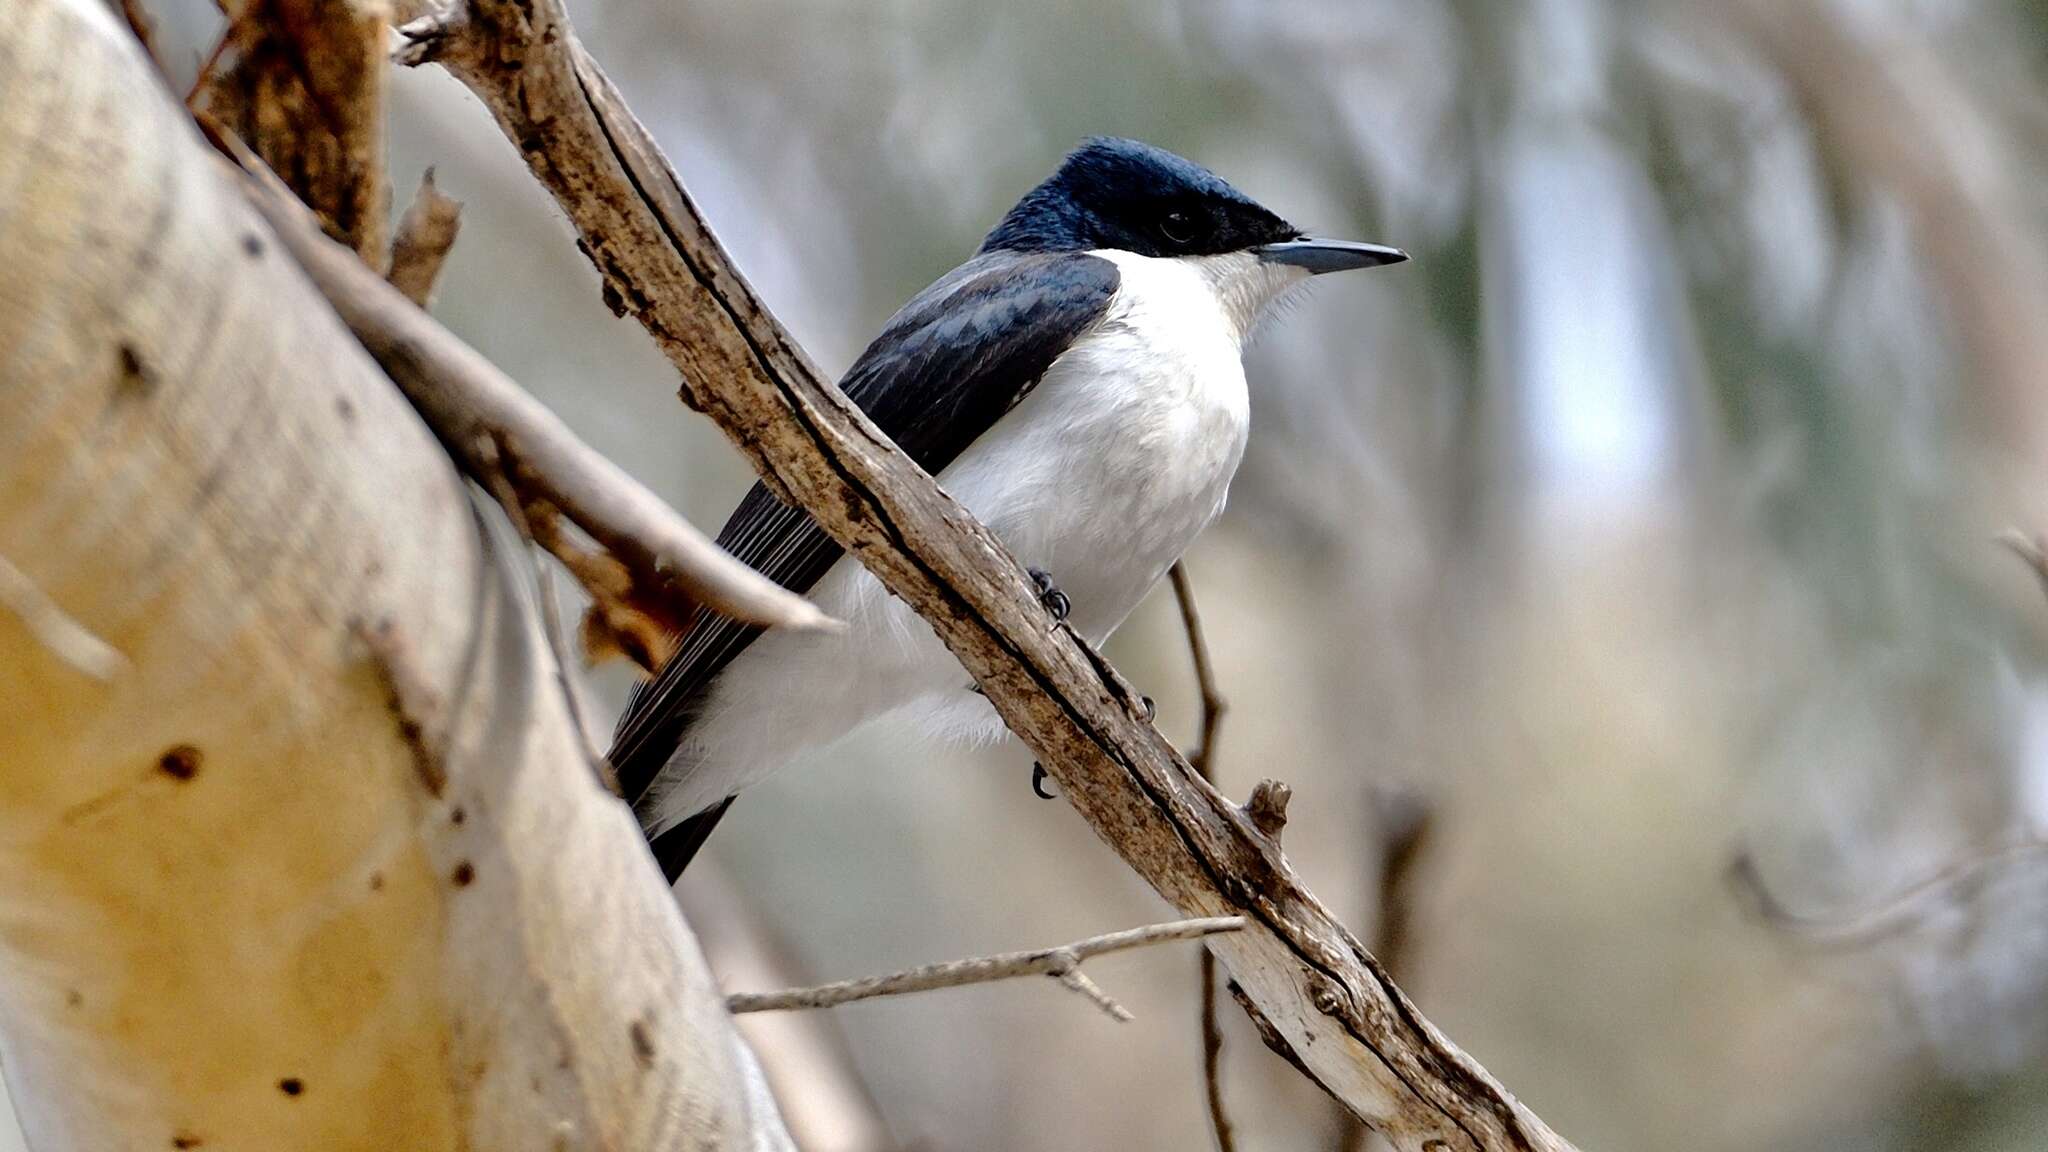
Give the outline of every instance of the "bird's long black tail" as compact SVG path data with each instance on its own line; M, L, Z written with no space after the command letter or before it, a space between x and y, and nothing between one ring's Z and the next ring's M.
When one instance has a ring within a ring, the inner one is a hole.
M654 837L651 842L651 848L667 880L673 884L704 844L733 801L734 797L728 797L718 804L684 820Z

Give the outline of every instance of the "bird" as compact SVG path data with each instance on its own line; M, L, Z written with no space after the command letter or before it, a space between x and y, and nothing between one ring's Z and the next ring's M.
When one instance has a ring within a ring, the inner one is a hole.
M1105 640L1222 510L1249 434L1249 393L1241 351L1277 301L1317 274L1401 263L1407 254L1385 245L1313 238L1197 163L1135 139L1090 137L1001 217L974 255L904 304L843 376L840 389L889 437L1026 564L1045 606L1091 645ZM736 507L717 539L732 554L845 623L835 632L766 631L702 611L685 628L669 661L633 691L616 731L609 760L670 882L676 880L740 791L793 759L885 714L903 714L937 738L980 743L1003 737L1003 723L929 627L810 519L757 482Z

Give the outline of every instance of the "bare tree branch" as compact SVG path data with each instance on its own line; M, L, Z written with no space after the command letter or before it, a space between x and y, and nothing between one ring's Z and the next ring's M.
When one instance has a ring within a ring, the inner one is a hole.
M769 993L738 993L727 996L727 1008L735 1014L793 1009L824 1008L867 999L908 994L1033 975L1048 975L1097 1004L1104 1012L1123 1023L1133 1017L1078 970L1081 963L1101 954L1242 930L1246 923L1242 917L1232 916L1168 922L1096 936L1062 946L937 963L897 973Z
M440 439L474 476L502 469L524 500L558 508L624 564L636 578L631 591L663 602L674 621L684 619L697 601L748 622L795 628L831 628L835 623L808 601L777 586L724 552L631 476L577 439L567 426L477 352L433 320L347 252L324 238L289 193L255 170L250 175L251 198L289 250L365 346L406 393ZM565 546L536 522L534 532L544 545ZM494 447L498 458L486 459L484 444Z
M933 483L820 374L733 266L658 149L573 34L559 0L468 0L444 16L406 25L402 61L439 60L478 95L576 228L614 310L638 318L681 372L683 399L718 421L777 493L793 501L927 620L1097 833L1185 916L1245 915L1248 928L1212 942L1272 1045L1292 1055L1308 1075L1403 1149L1433 1152L1571 1147L1429 1023L1356 940L1298 880L1274 843L1194 772L1147 719L1138 694L1103 660L1042 608L1028 579L1001 543Z
M441 192L434 183L434 169L430 167L424 173L413 200L400 221L393 240L388 281L416 305L423 309L427 308L444 262L459 234L462 203Z

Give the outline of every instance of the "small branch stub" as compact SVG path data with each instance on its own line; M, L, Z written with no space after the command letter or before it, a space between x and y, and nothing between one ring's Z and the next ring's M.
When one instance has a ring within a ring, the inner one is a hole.
M1255 827L1268 838L1278 840L1285 826L1288 806L1292 796L1291 786L1274 779L1264 779L1257 784L1245 806L1244 811Z
M434 181L434 168L426 170L413 200L400 221L393 241L388 281L417 306L426 309L447 256L459 234L462 203L439 190Z

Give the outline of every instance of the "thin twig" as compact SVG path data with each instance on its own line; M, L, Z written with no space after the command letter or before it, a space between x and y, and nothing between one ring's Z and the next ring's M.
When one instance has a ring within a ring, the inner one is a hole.
M1203 624L1194 598L1191 579L1186 570L1184 561L1177 561L1168 570L1189 644L1201 698L1202 714L1199 746L1188 756L1190 764L1205 778L1214 782L1210 771L1221 721L1229 705L1217 686Z
M343 247L328 240L306 210L243 148L224 134L218 137L248 172L250 199L336 311L405 393L436 434L473 476L501 466L526 502L539 501L560 511L635 575L634 590L684 620L699 602L749 623L795 628L834 628L838 624L805 599L779 587L722 550L626 472L582 442L560 420L481 355L419 309ZM478 445L495 443L500 460L478 460Z
M183 102L189 110L197 110L202 97L215 81L217 71L230 49L234 29L231 23L211 48L196 70L193 81L186 93Z
M1191 767L1213 785L1212 760L1221 719L1227 704L1217 687L1205 633L1184 561L1176 561L1169 570L1200 692L1202 708L1200 744L1188 757ZM1235 1152L1234 1127L1227 1113L1222 1084L1222 1034L1217 1011L1216 964L1214 955L1205 947L1199 955L1199 992L1205 1098L1213 1135L1218 1152Z
M1412 962L1417 865L1434 831L1434 812L1427 799L1410 789L1387 785L1373 800L1380 868L1377 918L1373 954L1394 978L1405 979ZM1372 1147L1387 1147L1384 1141L1375 1143L1372 1132L1349 1111L1339 1111L1335 1148L1340 1152L1364 1152Z
M1213 1136L1218 1152L1234 1152L1236 1145L1233 1125L1226 1109L1222 1083L1222 1059L1223 1039L1217 1008L1217 964L1214 956L1206 947L1200 950L1199 961L1200 1013L1205 1099Z
M738 993L727 996L728 1010L735 1013L831 1007L851 1002L1034 975L1051 976L1070 989L1089 998L1112 1017L1125 1022L1132 1017L1078 969L1081 963L1100 954L1236 931L1244 927L1244 917L1230 916L1177 921L1115 932L1056 947L938 963L888 975L768 993Z
M1416 898L1417 866L1435 831L1435 812L1427 799L1408 789L1390 786L1375 801L1381 854L1380 901L1374 955L1398 980L1406 976L1412 960Z
M393 240L388 281L417 306L426 309L446 258L460 231L462 203L440 191L435 184L433 167L425 170L412 202L400 220Z

